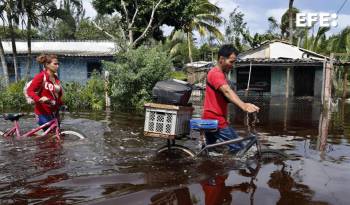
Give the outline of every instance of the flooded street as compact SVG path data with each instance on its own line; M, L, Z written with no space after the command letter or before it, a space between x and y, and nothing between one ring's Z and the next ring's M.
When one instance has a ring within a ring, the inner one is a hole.
M128 204L137 205L150 204L154 205L167 204L193 205L226 204L345 204L350 204L350 188L350 104L339 103L328 117L320 112L320 103L308 99L285 103L278 99L261 103L261 111L258 115L259 121L255 128L259 135L262 143L270 148L284 151L295 157L284 162L262 163L238 160L230 156L172 160L156 157L154 152L167 142L163 139L143 137L144 115L118 112L82 113L66 114L63 125L83 132L88 138L80 141L58 143L32 140L16 141L0 139L0 204ZM230 121L241 135L247 134L247 128L244 124L244 114L231 108ZM32 128L35 122L32 115L20 121L24 130ZM195 141L188 140L178 142L198 151ZM11 124L0 118L0 129L8 128ZM195 114L200 113L200 106L196 106Z

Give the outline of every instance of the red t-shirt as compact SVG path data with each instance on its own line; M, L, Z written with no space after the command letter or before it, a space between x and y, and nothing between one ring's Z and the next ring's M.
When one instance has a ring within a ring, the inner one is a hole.
M230 196L230 189L227 189L226 185L225 187L225 180L226 180L228 176L226 175L222 176L218 175L220 176L216 176L214 180L215 182L215 184L210 184L209 181L207 181L201 182L202 188L205 194L205 205L222 205L224 201L225 202L229 201L231 197Z
M204 103L202 118L205 119L211 119L218 120L219 124L219 128L223 128L227 127L229 123L227 121L227 107L228 101L227 103L226 99L223 94L219 93L222 92L218 90L222 85L228 84L226 78L225 74L219 68L215 67L209 71L207 76L207 80L217 91L214 90L209 86L207 84L206 89Z
M63 104L61 99L63 91L62 90L59 79L55 75L55 84L60 86L59 92L57 93L56 94L54 83L49 80L49 75L45 72L47 71L42 71L34 77L31 84L28 88L27 92L28 96L32 98L35 102L35 106L34 110L35 114L40 115L44 114L45 115L50 115L58 110L61 105ZM39 99L44 96L56 102L56 104L55 105L51 105L46 103L41 103L40 104ZM46 75L46 82L42 82L44 81L44 75ZM39 93L35 93L39 91L41 91ZM57 97L53 95L57 94Z

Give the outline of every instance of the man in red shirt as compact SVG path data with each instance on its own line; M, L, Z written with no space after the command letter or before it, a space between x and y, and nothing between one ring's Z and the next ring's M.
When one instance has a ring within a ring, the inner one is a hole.
M218 120L219 124L219 129L215 132L206 132L206 140L207 144L211 144L216 143L217 139L226 140L230 140L238 137L238 136L233 128L229 126L227 119L227 103L233 103L244 111L249 112L258 112L260 108L253 104L244 102L240 100L236 93L231 89L227 81L226 76L233 67L237 57L238 51L231 45L223 45L218 52L218 61L216 66L211 69L208 73L202 118L205 119L211 119ZM241 149L241 144L229 144L230 151L234 153Z

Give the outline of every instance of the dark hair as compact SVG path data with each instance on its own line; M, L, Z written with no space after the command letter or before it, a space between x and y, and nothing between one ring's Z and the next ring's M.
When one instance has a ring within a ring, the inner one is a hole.
M39 55L36 59L39 64L43 64L43 65L51 63L53 59L57 59L58 61L57 55L51 54L43 54Z
M222 45L219 50L218 53L218 58L219 60L220 56L227 58L233 53L237 56L239 53L238 51L233 45L229 44L224 44L226 45Z

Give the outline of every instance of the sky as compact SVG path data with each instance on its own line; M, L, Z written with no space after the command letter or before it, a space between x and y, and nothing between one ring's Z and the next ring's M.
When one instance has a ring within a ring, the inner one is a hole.
M268 17L272 16L280 22L281 17L288 7L289 0L210 0L210 2L217 5L223 9L221 16L226 19L228 19L230 13L237 7L245 15L244 18L247 23L249 29L252 34L257 33L265 33L268 29ZM350 0L294 0L294 7L298 8L302 12L310 13L311 12L317 13L321 12L332 13L336 13L340 8L344 2L346 2L338 15L338 26L330 30L328 34L337 33L347 26L350 26ZM91 0L84 1L84 7L86 10L86 16L93 17L97 14L91 4ZM166 36L171 32L171 28L163 25L163 30ZM224 33L224 26L220 26L220 30Z

